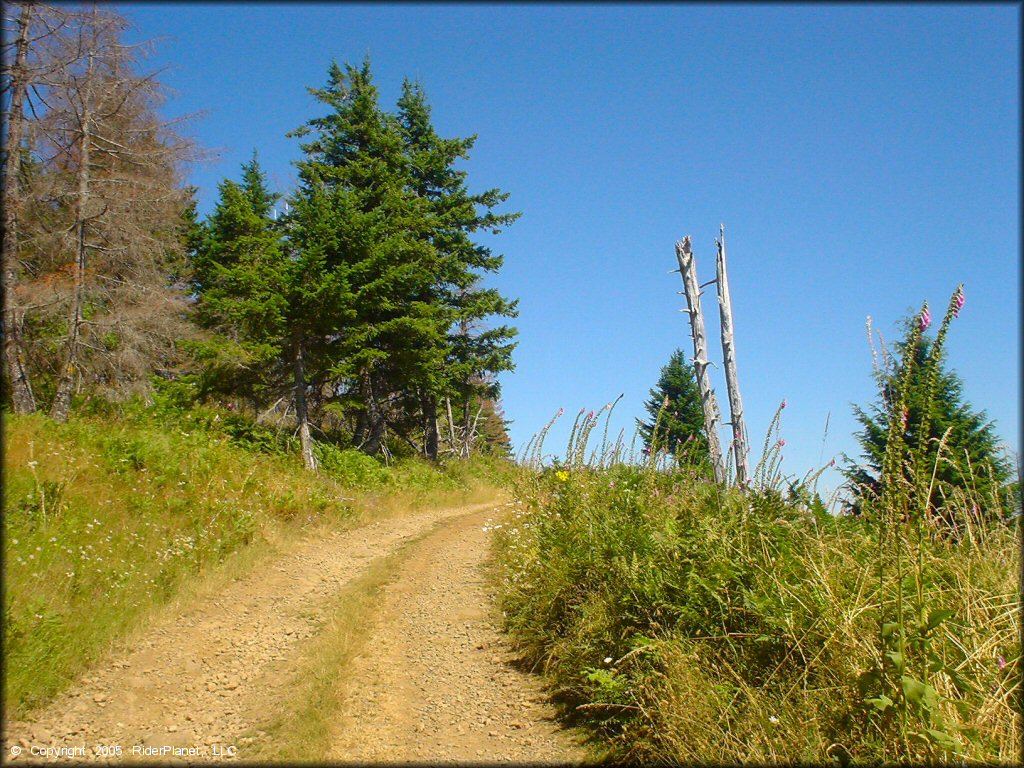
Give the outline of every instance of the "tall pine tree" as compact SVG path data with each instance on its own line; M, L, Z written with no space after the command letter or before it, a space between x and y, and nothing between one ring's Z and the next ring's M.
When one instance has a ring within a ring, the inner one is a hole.
M440 321L429 290L436 268L436 252L424 234L429 226L425 203L412 192L402 137L397 120L381 110L367 59L361 67L330 65L326 87L310 91L330 112L312 120L292 134L309 140L300 145L305 157L299 163L299 188L295 197L294 235L290 238L303 249L322 248L328 257L344 265L351 292L351 317L329 340L332 377L339 380L340 400L359 411L353 438L367 453L377 453L382 447L394 401L401 392L394 379L415 376L415 371L436 364ZM305 215L321 208L330 226Z
M276 197L268 188L255 152L251 161L243 165L241 183L226 179L219 186L219 199L212 213L201 228L199 237L193 248L192 265L193 288L197 297L194 315L199 324L215 333L211 340L195 345L205 362L204 391L246 397L255 409L270 396L276 396L286 381L283 362L289 311L286 288L291 282L291 266L286 257L280 229L271 216Z
M430 107L422 88L406 79L398 105L398 117L409 163L412 189L419 198L427 202L431 226L423 233L437 253L436 271L429 287L429 301L439 308L438 319L445 323L445 335L438 340L438 349L444 348L441 360L421 383L421 406L424 420L425 454L436 459L441 398L457 401L463 454L472 446L473 405L483 399L495 401L500 392L494 375L514 368L511 358L516 330L505 323L488 328L483 325L488 318L515 318L517 301L509 301L495 289L482 287L483 275L499 271L504 258L472 239L481 230L496 234L519 217L519 213L498 214L493 210L509 197L498 188L471 195L466 184L467 172L456 168L456 162L467 159L477 137L446 139L438 135L431 121ZM449 435L455 431L454 424L449 424Z
M206 225L207 234L196 253L194 274L198 298L197 311L204 324L220 331L220 367L234 367L233 385L264 399L284 387L291 392L304 463L314 471L316 467L308 402L311 388L322 382L330 359L325 348L350 316L351 298L347 283L348 266L333 247L338 215L319 187L297 199L294 214L280 225L270 216L275 197L268 189L256 157L244 167L242 184L227 180L220 185L221 198Z

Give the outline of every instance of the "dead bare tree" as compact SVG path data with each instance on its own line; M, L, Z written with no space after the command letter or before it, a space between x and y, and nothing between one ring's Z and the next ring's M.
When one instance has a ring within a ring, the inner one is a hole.
M691 238L689 234L676 244L676 255L687 301L693 347L693 362L698 386L700 391L708 446L716 483L723 485L726 481L726 472L718 432L719 409L710 381L708 370L709 364L706 337L703 316L700 303L701 287L697 279L695 261L691 245Z
M67 418L73 391L85 381L109 392L122 392L176 355L177 340L191 333L184 316L184 293L171 286L173 275L182 269L184 249L179 229L188 196L181 183L180 166L195 156L191 143L181 139L155 112L162 96L155 75L136 75L137 64L148 45L126 46L119 41L128 23L117 14L92 6L90 10L64 16L60 32L40 39L34 55L48 66L32 91L39 104L32 109L33 175L26 202L37 215L24 217L19 228L27 308L35 311L36 326L52 328L62 312L65 330L54 366L52 333L34 339L39 365L53 371L55 393L49 414L59 421Z
M54 73L68 63L53 55L54 49L68 55L68 48L62 39L76 16L75 12L35 3L20 2L7 4L3 22L5 32L2 53L2 80L8 108L3 115L3 178L2 182L3 236L2 240L4 369L11 388L11 399L14 413L34 412L36 405L23 341L26 307L18 289L24 269L20 258L24 238L22 225L26 199L23 157L31 150L31 124L45 101L43 94Z
M720 227L720 238L716 240L717 250L717 283L720 312L720 322L724 368L730 408L730 414L733 437L732 447L735 461L737 485L742 489L747 487L750 475L748 463L749 445L746 432L741 395L738 380L731 303L726 266L726 255L724 223Z
M15 289L18 278L17 259L20 204L19 184L24 117L24 103L29 84L28 60L29 31L34 10L31 5L24 4L19 7L17 31L13 44L14 59L10 66L4 63L4 90L8 92L9 108L4 117L4 151L2 194L3 216L2 261L4 292L3 330L5 367L11 390L12 405L15 413L31 413L37 407L26 368L20 341L23 313L19 312Z

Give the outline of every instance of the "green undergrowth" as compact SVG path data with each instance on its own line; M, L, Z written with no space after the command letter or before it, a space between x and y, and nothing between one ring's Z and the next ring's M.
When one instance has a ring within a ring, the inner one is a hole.
M43 705L161 606L233 557L305 534L321 526L336 527L434 505L461 504L489 498L508 472L497 461L453 462L439 467L410 457L385 465L356 451L321 446L321 471L315 476L304 469L289 440L230 411L207 408L172 409L158 404L148 408L138 404L111 412L75 416L61 425L41 415L4 417L4 695L9 717L22 717Z
M549 677L556 699L611 746L618 759L649 764L765 762L946 761L1016 762L1020 756L1019 522L980 523L969 539L932 534L915 550L911 531L891 532L880 548L878 528L866 519L830 515L763 488L744 495L679 470L619 465L600 469L572 463L555 469L525 468L517 486L517 508L498 533L502 607L507 628L529 663ZM895 539L907 546L898 580L890 547ZM886 619L901 584L901 624Z

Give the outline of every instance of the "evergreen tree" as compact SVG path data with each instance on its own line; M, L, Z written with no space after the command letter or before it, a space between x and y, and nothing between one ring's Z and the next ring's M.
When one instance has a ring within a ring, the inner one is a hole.
M276 196L269 192L255 152L252 160L244 165L241 183L226 179L218 187L220 197L207 221L197 231L194 225L188 234L192 247L192 281L197 300L193 316L201 326L216 333L212 339L194 346L205 363L204 391L247 397L254 406L278 392L286 378L285 348L291 310L287 288L292 282L294 269L283 248L282 234L270 215Z
M309 140L300 145L306 158L298 162L299 182L290 238L299 251L320 249L328 262L343 268L350 293L346 321L329 340L332 377L338 380L339 399L359 411L353 438L367 453L376 453L383 445L392 396L402 389L395 380L416 376L416 371L439 366L438 341L442 329L438 308L430 300L429 287L436 272L436 252L423 234L429 225L425 204L412 192L401 133L396 119L381 110L367 59L361 67L330 65L327 87L310 90L316 99L332 109L327 115L313 119L292 134Z
M638 429L647 449L658 448L667 448L670 453L677 454L681 453L701 462L708 454L707 438L704 432L704 420L700 394L693 369L687 362L682 349L676 349L671 355L667 364L662 368L656 387L650 390L650 395L644 406L649 416L649 421L637 420Z
M935 482L929 502L930 509L953 523L954 503L958 491L969 504L978 504L985 512L1001 514L1019 506L1019 498L1015 502L1007 484L1012 475L1012 466L1000 448L994 422L963 399L963 381L955 371L946 369L944 348L932 363L935 367L934 391L926 410L928 363L936 341L922 333L912 351L907 348L915 318L904 320L905 339L895 345L895 353L874 373L880 394L878 400L864 408L854 405L853 412L863 430L854 434L862 449L862 462L858 464L846 456L843 472L853 493L852 512L862 511L865 500L879 497L883 462L887 448L893 404L898 401L898 374L907 353L913 354L903 414L896 414L896 421L902 424L901 456L897 461L908 483L912 483L914 473L923 472L929 480L934 470ZM943 458L939 459L939 441L945 436Z
M497 214L493 210L509 197L497 188L471 195L466 185L467 173L454 167L458 161L467 159L477 137L445 139L438 135L431 122L429 105L421 86L405 80L397 106L414 194L427 203L429 226L423 233L438 257L427 300L439 309L436 317L444 326L444 336L436 339L441 356L441 365L436 365L436 355L420 384L427 456L437 457L439 399L455 399L459 410L464 451L468 449L474 401L497 400L500 391L493 375L514 368L511 358L516 330L507 324L486 328L483 321L492 317L517 317L516 301L509 301L496 290L481 287L483 274L499 271L504 258L472 239L479 230L496 233L519 217L519 213Z

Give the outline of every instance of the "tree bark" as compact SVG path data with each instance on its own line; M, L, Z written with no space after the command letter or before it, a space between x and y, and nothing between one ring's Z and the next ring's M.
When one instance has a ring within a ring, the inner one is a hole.
M297 422L303 459L306 468L315 473L318 467L318 463L313 448L307 406L303 340L299 338L294 341L293 351L294 397Z
M22 130L24 123L24 100L28 85L27 58L32 5L21 4L15 48L15 59L10 71L10 101L6 124L4 155L2 203L3 213L2 263L3 279L3 336L4 362L10 387L13 412L21 414L35 412L36 404L25 362L21 344L23 313L19 310L15 288L18 278L17 264L19 240L18 231L21 198L19 187Z
M450 396L445 398L450 440L450 448L453 453L457 450L456 445L456 435Z
M731 303L727 277L724 223L720 228L720 239L716 241L717 247L717 283L720 311L720 319L724 366L730 409L737 485L744 490L749 484L748 444L737 372Z
M694 351L693 356L693 363L701 396L706 435L716 483L724 484L726 480L725 467L717 427L719 416L719 410L715 396L710 384L705 328L700 302L700 289L696 274L695 262L691 247L691 239L689 234L676 244L676 253L687 302Z

